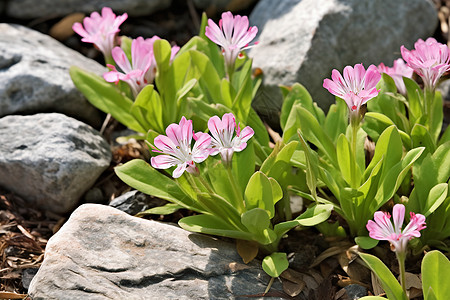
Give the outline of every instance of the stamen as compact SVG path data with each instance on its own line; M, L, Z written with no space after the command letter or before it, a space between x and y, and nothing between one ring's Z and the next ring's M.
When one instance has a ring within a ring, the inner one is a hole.
M353 104L352 109L354 112L357 108L357 106L355 105L354 106Z

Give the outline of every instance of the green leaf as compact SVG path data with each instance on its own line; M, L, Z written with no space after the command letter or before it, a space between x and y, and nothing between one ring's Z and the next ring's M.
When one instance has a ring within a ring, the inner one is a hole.
M371 206L376 210L389 200L394 194L397 190L413 163L420 157L423 152L425 148L421 147L410 150L405 156L405 157L387 171L386 175L381 177L380 182L381 180L377 194L375 196L375 201L371 202Z
M443 102L441 94L438 90L435 94L430 111L432 115L431 117L429 127L430 125L430 134L433 139L433 141L437 141L441 132L442 128L443 118Z
M253 174L248 183L244 193L244 197L247 210L250 210L254 208L261 208L265 210L269 213L269 217L272 218L274 215L274 205L272 189L272 185L269 179L264 173L258 171Z
M199 83L205 95L205 100L209 103L220 103L226 106L226 104L220 95L221 95L221 79L218 74L217 71L209 58L204 54L200 52L195 50L189 51L192 61L197 69L200 75L199 79Z
M258 234L263 230L270 227L271 223L270 224L270 219L268 214L267 211L260 208L254 208L242 214L241 219L242 224L247 228L249 232L253 233Z
M369 112L365 114L365 121L366 121L363 125L363 127L374 140L378 140L379 135L387 128L393 125L396 126L390 118L383 114L375 112ZM406 146L411 147L412 142L410 136L402 130L398 130L403 142ZM376 132L375 136L373 131Z
M286 126L286 130L283 134L283 140L286 144L295 134L300 127L301 134L306 140L312 143L325 153L325 154L333 165L337 166L337 162L336 151L333 143L331 140L323 130L317 119L307 110L299 104L295 104L288 119Z
M140 217L152 214L161 215L168 215L173 213L184 207L177 204L171 203L165 204L167 205L152 208L144 211L137 214L136 217Z
M383 173L385 173L401 160L403 152L401 139L397 129L396 129L395 125L393 125L384 130L377 142L374 155L369 165L366 169L364 173L364 179L366 180L374 167L384 157L383 169Z
M317 179L319 174L318 165L319 165L318 160L317 153L312 151L311 150L300 132L297 132L305 155L306 169L306 182L309 189L314 199L318 198L317 197Z
M162 105L161 100L158 93L154 89L154 85L149 85L143 88L138 95L130 110L133 115L145 129L149 130L151 129L163 135L165 128L163 124L162 109Z
M277 181L273 178L269 177L269 180L271 184L272 190L272 194L273 202L274 206L283 196L283 191L281 187Z
M290 162L291 158L299 143L297 141L293 141L286 145L277 144L273 151L261 166L260 171L264 173L269 177L272 177L276 180L283 184L284 181L290 177L292 177L292 168Z
M249 70L248 73L244 75L241 82L242 84L236 95L235 99L233 101L232 108L235 113L238 120L246 121L248 117L249 113L251 109L251 105L253 98L253 87L251 77L251 70ZM251 61L247 61L251 65Z
M133 101L121 93L113 84L107 83L104 79L97 75L89 72L84 71L77 67L70 67L70 75L75 85L89 101L93 105L104 112L110 114L118 121L132 130L143 133L147 132L130 112L131 106L133 105Z
M255 162L254 141L250 140L247 144L247 146L244 150L240 152L236 152L233 154L232 165L232 170L234 175L238 182L241 189L241 194L243 190L244 191L247 184L249 180L255 171Z
M186 195L172 179L160 173L143 160L135 159L115 168L115 172L120 179L130 186L146 194L166 200L184 207L185 208L200 212L204 211L194 202L194 200Z
M280 124L282 129L284 130L287 120L294 104L300 104L311 113L316 116L318 120L311 96L305 87L299 83L295 83L289 88L286 87L286 91L289 91L287 95L284 98L280 118Z
M200 215L190 216L182 218L178 223L180 227L184 229L189 231L208 234L221 236L238 239L247 240L255 240L253 234L243 231L236 230L233 226L224 221L219 217L207 214L202 214Z
M325 120L324 127L326 132L333 142L335 142L340 134L345 134L348 123L348 109L347 105L343 99L336 97L336 104L331 105Z
M419 85L413 80L409 78L405 77L403 77L403 81L404 81L407 92L409 108L409 112L411 123L411 124L415 124L415 120L419 119L422 115L422 110L421 97L423 100L423 92Z
M368 266L377 276L389 300L408 300L407 296L404 293L402 288L397 280L391 272L381 260L374 256L369 254L363 253L359 253L360 256Z
M430 191L423 211L423 216L427 217L432 213L443 203L447 196L448 190L448 184L446 183L442 183L433 187Z
M160 72L164 72L169 68L171 53L171 46L170 44L167 40L161 39L157 40L154 41L153 47L154 57L158 67L158 71Z
M356 241L357 245L363 249L371 249L375 247L378 243L379 241L366 236L359 236L355 238L355 243Z
M414 148L421 147L426 147L426 150L432 153L435 151L436 147L435 143L432 136L430 134L426 127L420 124L415 124L411 130L411 134L412 144Z
M449 298L450 292L450 278L448 275L448 271L450 268L450 262L447 257L440 252L436 250L427 253L424 257L422 261L422 287L424 295L426 300L430 299L428 295L432 292L437 300L444 300Z
M363 300L384 300L388 299L383 297L377 296L365 296L361 298L358 299Z
M450 141L450 126L447 126L447 127L441 137L439 141L438 146L439 146L445 143Z
M264 124L258 115L253 108L250 108L247 119L246 124L247 125L251 127L254 131L255 133L253 138L256 139L261 146L268 146L270 141L269 137L268 132Z
M274 226L274 230L278 237L282 238L281 237L291 229L299 225L304 226L314 226L328 219L333 209L333 205L329 204L317 204L310 207L303 213L295 219L293 220L279 223Z
M287 259L286 253L275 252L268 256L267 256L263 259L262 266L263 269L269 276L274 277L279 277L283 271L284 272L289 266L289 263Z
M352 169L360 171L352 166L356 163L352 153L351 152L350 145L347 139L344 134L341 134L338 139L336 147L337 158L338 164L343 178L351 187L353 183L353 176L356 176L356 178L360 178L362 174L352 174Z

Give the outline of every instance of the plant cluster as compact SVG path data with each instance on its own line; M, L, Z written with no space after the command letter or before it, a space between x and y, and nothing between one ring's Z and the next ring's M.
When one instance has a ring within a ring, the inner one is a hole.
M450 70L449 49L432 38L417 41L413 50L401 49L403 59L396 60L393 67L371 65L366 70L362 64L344 67L343 74L333 69L330 79L325 79L322 86L337 98L327 114L314 103L307 90L299 84L281 88L284 98L280 119L283 134L271 144L267 128L250 105L262 80L252 74L252 62L244 52L256 36L258 28L249 26L248 17L224 13L218 25L203 16L200 34L180 48L159 37L131 39L118 35L120 25L127 18L126 14L116 17L110 8L104 8L101 15L94 13L73 27L76 32L103 52L109 71L100 77L73 66L71 73L74 83L92 104L137 133L131 137L145 140L151 150L150 164L143 160L134 160L115 168L117 175L127 184L143 192L170 201L166 206L152 209L146 213L169 214L183 207L198 213L181 219L178 224L186 230L233 238L241 242L240 253L245 262L252 260L259 250L264 253L263 268L270 276L277 277L288 268L286 254L278 252L279 242L296 226L314 226L326 236L352 237L363 250L375 247L380 239L389 241L399 260L401 286L380 260L369 254L361 254L361 258L379 277L389 299L406 299L404 269L408 243L415 254L425 251L432 247L448 251L446 242L450 236L450 199L448 195L450 171L450 129L442 131L443 117L442 98L436 87L443 74ZM449 283L432 271L437 264L448 265L448 260L438 251L431 251L424 257L422 268L425 299L444 299ZM294 218L289 204L292 194L300 195L306 204L305 212ZM424 89L411 78L414 72L422 79ZM387 211L393 206L393 225ZM409 224L402 230L406 211ZM340 218L329 219L333 210ZM368 149L368 144L374 144L374 152Z

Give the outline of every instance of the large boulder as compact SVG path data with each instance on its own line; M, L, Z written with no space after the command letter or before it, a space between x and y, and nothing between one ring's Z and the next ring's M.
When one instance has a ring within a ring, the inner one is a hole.
M296 82L302 83L309 91L320 107L327 108L335 98L322 87L323 79L331 77L331 71L335 68L341 71L347 65L363 63L366 68L371 64L378 64L383 62L387 65L392 65L393 59L400 57L400 46L404 45L410 50L417 38L426 38L433 34L437 24L437 14L431 1L425 0L311 0L260 0L250 16L251 24L259 27L259 45L253 48L249 54L254 60L254 66L262 69L264 73L264 81L256 100L256 109L265 116L272 117L281 106L281 94L277 85L290 85Z
M0 118L0 185L44 209L57 213L66 213L74 209L81 196L91 187L102 172L109 166L111 158L111 152L108 144L97 131L82 122L58 113L24 116L14 115Z
M90 299L168 299L186 300L217 299L246 299L245 295L255 295L263 293L270 278L261 269L260 262L254 261L248 265L242 264L242 260L236 252L234 243L230 243L207 236L190 233L170 224L136 218L114 208L96 204L86 204L81 206L73 213L68 221L49 241L46 248L44 262L30 284L29 293L33 300L54 299L69 299L73 300ZM276 281L271 291L281 290L280 282ZM272 297L266 297L264 299L283 299ZM258 296L251 299L262 299Z
M32 0L7 0L6 15L11 17L24 19L48 17L48 16L59 17L75 12L80 12L88 14L94 11L100 11L103 7L107 6L111 8L117 13L121 13L125 12L132 16L143 16L148 15L156 11L164 9L170 6L172 0L110 0L106 1L100 0L60 0L56 1L52 0L42 0L38 1Z
M73 64L86 70L101 75L107 70L96 62L65 46L59 42L48 36L22 26L3 23L0 26L0 117L11 114L32 114L46 112L59 112L73 117L95 126L100 126L102 121L101 115L97 109L91 105L75 87L69 75L69 69Z

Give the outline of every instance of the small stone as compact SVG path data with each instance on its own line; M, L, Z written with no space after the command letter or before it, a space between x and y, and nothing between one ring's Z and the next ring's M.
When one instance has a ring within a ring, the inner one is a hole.
M50 114L38 114L30 116L7 116L0 119L0 186L12 191L26 200L52 212L61 214L69 212L75 207L82 196L94 183L101 173L110 165L111 153L109 146L100 134L88 125L74 119L58 113Z
M346 290L349 299L354 300L356 300L368 295L367 288L363 286L356 284L351 284L343 288Z
M77 90L72 81L69 74L70 67L74 65L93 73L100 75L107 70L96 62L65 46L54 39L46 35L19 25L0 23L0 83L0 117L11 114L31 114L47 112L59 112L75 118L96 127L101 126L102 120L100 112L86 100L82 94ZM31 7L36 10L34 3ZM10 0L9 4L16 3Z
M233 244L209 236L188 232L174 225L133 217L112 207L95 204L84 204L75 211L66 223L47 243L45 258L28 291L33 300L54 299L69 299L73 300L90 299L173 299L181 300L224 299L244 299L246 295L262 294L271 279L262 269L260 261L255 260L248 264L248 268L235 268L236 263L243 263ZM277 279L271 289L272 292L283 291L280 283ZM279 297L251 297L255 299L284 299Z
M24 269L22 273L22 285L27 291L32 280L38 271L38 268L27 268L29 269Z
M116 208L131 215L135 215L152 207L151 203L153 198L150 196L140 192L136 190L126 193L112 200L109 204L109 206ZM161 200L164 202L166 201Z
M83 198L85 203L98 203L100 204L104 202L104 198L103 193L101 189L97 187L96 187L89 189L85 194Z

